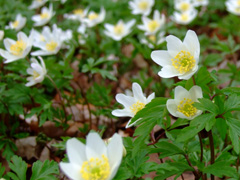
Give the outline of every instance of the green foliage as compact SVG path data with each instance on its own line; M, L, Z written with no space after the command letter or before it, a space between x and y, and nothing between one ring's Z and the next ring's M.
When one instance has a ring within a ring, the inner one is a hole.
M56 162L47 160L43 162L39 161L38 161L33 164L32 171L32 175L30 180L57 180L57 179L54 175L58 174L59 172L58 164Z
M7 175L14 180L26 180L27 163L23 161L21 157L15 156L13 156L11 160L13 162L9 162L9 166L13 172L8 172Z
M54 175L57 175L59 172L58 164L54 161L51 161L47 160L43 162L39 161L34 162L32 168L32 173L31 180L55 180L59 179ZM7 177L9 177L13 180L26 180L26 175L27 169L28 167L26 162L22 160L22 158L17 156L13 156L11 160L11 162L9 162L9 166L13 172L9 172L7 173ZM0 172L0 175L1 177L4 171L4 168L1 168Z

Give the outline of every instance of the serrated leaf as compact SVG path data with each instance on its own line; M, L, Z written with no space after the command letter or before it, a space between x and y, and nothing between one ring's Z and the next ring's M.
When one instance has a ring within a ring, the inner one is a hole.
M53 175L57 175L59 172L58 164L54 161L51 161L47 160L43 162L39 161L38 161L33 164L32 171L32 175L30 180L57 180L57 178Z
M198 99L199 101L200 102L195 102L194 105L197 109L204 111L207 111L217 114L219 113L219 109L217 105L215 104L210 100L205 98Z
M240 96L235 95L237 94L234 94L230 95L226 101L224 103L224 112L232 111L235 110L239 110L240 108Z
M203 172L205 173L209 173L221 178L224 176L232 177L237 176L237 173L235 168L230 166L230 165L231 164L226 161L220 161L218 162L213 163L215 164L210 165L205 168L204 168Z
M158 147L153 149L153 150L159 153L160 153L159 159L160 158L162 158L178 154L184 154L184 151L176 145L172 143L165 141L161 141L161 142L156 143L158 144L154 144Z
M195 118L190 122L190 126L194 126L198 127L199 130L202 130L204 128L208 129L217 121L213 119L215 119L215 114L209 113L205 113L207 114L203 114L199 116L198 116Z
M156 169L158 177L157 175L154 179L155 180L163 180L169 177L177 174L181 174L186 171L193 171L193 167L192 169L187 163L179 162L171 162L169 163L164 163L159 165L157 169Z
M221 92L228 95L229 94L235 93L239 95L240 95L240 88L238 87L226 87L228 88L221 89Z
M229 132L230 138L232 142L235 152L238 154L240 153L240 140L239 142L240 134L240 120L232 118L227 118L227 121L226 122L229 127Z
M11 172L7 173L8 176L15 180L26 180L27 164L27 163L22 160L22 158L15 155L11 158L11 161L13 162L9 162L9 166L13 172Z

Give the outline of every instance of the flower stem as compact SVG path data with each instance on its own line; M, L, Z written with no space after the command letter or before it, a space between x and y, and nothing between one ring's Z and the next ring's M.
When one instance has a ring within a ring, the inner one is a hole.
M200 145L201 150L200 161L201 163L203 160L203 145L202 138L200 133L198 133L198 134Z
M193 84L196 85L196 81L194 77L194 75L192 76Z
M211 129L208 133L210 146L211 156L211 164L214 164L215 159L214 156L215 156L214 153L214 144L213 139L212 132ZM211 174L211 180L214 180L214 176L215 175Z
M60 98L60 102L63 110L64 110L65 122L66 124L67 120L67 115L65 106L63 100L61 92L54 81L53 80L49 75L46 75L46 76L52 83L58 93Z

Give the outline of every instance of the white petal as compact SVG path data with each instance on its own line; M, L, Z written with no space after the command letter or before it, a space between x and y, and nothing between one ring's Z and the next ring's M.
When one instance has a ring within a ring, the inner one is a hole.
M86 144L86 151L87 159L89 160L91 158L101 158L102 155L105 155L107 158L107 148L105 144L101 138L97 133L89 133L87 137Z
M181 79L187 80L191 78L197 70L198 68L193 71L191 71L182 75L179 75L178 78ZM197 65L197 67L198 67L198 66Z
M121 136L115 133L112 138L109 144L108 143L107 152L109 160L109 164L111 168L111 177L110 175L109 179L112 179L116 174L122 159L123 153L123 144Z
M129 110L125 109L117 109L112 111L112 115L116 116L117 117L133 117L134 115L134 113L131 113Z
M86 149L84 144L75 138L71 138L73 139L69 139L66 144L66 147L68 158L70 162L70 163L81 164L85 161L87 160L86 155L85 149Z
M116 96L116 100L126 108L128 108L134 104L135 103L135 99L133 97L124 95L125 94L117 94Z
M203 96L202 90L200 86L194 85L196 86L193 86L189 91L189 95L190 93L191 98L194 102L198 101L198 98L202 98Z
M147 98L147 103L151 102L153 98L154 100L155 96L155 93L150 94Z
M200 51L200 44L197 36L195 32L191 30L188 30L184 40L183 42L187 48L188 50L191 54L192 55L196 58L197 57L199 57Z
M17 42L11 39L7 38L5 39L4 40L4 45L6 49L6 50L10 52L10 49L11 45L16 43Z
M133 95L136 100L138 100L143 103L146 103L146 98L143 93L141 86L137 83L133 83L132 86Z
M182 75L172 66L164 66L158 74L160 76L164 78L171 78L172 77Z
M178 117L177 110L177 105L174 99L168 99L166 105L169 112L169 113L175 117Z
M174 93L174 97L176 104L179 104L180 102L181 101L185 98L190 98L190 96L189 91L188 91L184 88L181 86L177 86L175 89Z
M172 58L168 52L169 51L161 50L155 50L157 51L153 51L151 54L151 57L153 61L162 66L172 65L172 61L171 60Z
M80 172L81 168L80 166L77 166L73 164L69 163L60 162L60 164L59 164L61 169L64 173L64 174L68 176L68 178L72 179L73 180L83 180L83 179Z
M174 57L182 50L184 50L183 48L183 44L181 40L178 38L172 35L170 35L166 37L167 44L167 48L170 55Z

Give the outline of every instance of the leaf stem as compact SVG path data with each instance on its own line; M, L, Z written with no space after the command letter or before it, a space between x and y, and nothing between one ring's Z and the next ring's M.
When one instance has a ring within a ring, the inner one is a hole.
M200 133L198 133L198 134L200 145L201 150L200 161L201 163L203 160L203 145L202 138Z
M210 146L211 155L211 159L210 163L213 164L214 164L215 159L214 155L215 157L214 152L214 145L212 132L211 129L208 133ZM211 174L211 180L214 180L214 176L215 175Z
M59 89L56 84L53 80L49 75L46 75L46 76L52 83L54 87L58 93L60 98L60 102L63 110L64 110L65 122L66 124L67 120L67 115L65 106L63 100L62 95Z
M190 167L192 167L194 169L193 173L195 177L195 179L199 179L199 176L196 170L191 163L187 154L184 155L184 156L186 159Z

